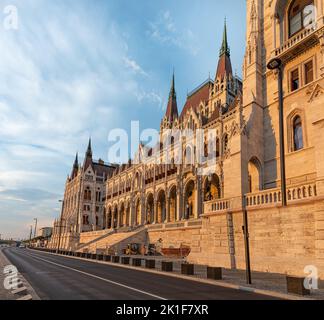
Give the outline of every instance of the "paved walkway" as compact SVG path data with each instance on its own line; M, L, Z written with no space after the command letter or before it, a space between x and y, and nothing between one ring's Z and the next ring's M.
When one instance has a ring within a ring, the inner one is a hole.
M4 288L4 282L5 276L3 272L5 267L6 266L11 264L2 252L2 248L0 248L0 300L16 300L16 297L8 290Z
M230 269L222 268L223 279L222 282L226 283L231 284L263 290L267 290L285 294L287 294L286 278L285 274L270 273L264 272L252 272L252 285L247 285L246 280L246 275L245 270L234 270ZM174 273L181 274L181 263L186 259L168 259L164 257L133 256L131 257L137 258L148 259L152 259L156 260L156 270L161 270L161 261L173 261L173 269ZM311 293L310 298L315 299L324 300L324 281L320 279L319 284L319 290L312 290ZM207 279L207 265L195 265L195 273L194 277L203 279ZM142 260L142 267L144 267L144 264Z

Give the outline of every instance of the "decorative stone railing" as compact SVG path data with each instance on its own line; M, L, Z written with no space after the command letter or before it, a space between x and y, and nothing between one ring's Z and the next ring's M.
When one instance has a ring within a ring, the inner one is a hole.
M235 198L221 199L209 201L204 203L204 215L229 211L242 210L243 208L243 204L245 204L246 208L253 208L270 206L281 205L281 188L274 188L276 189L271 189L260 191L259 192L246 194L243 200L239 197ZM296 201L311 199L317 196L317 192L315 183L293 186L287 188L287 199L288 203L292 203Z
M209 201L204 203L204 212L206 213L220 211L229 210L231 206L230 205L230 199L221 199L219 200L215 200Z
M315 28L305 28L295 35L290 38L286 41L279 47L274 50L274 55L281 58L285 63L289 60L302 52L313 45L318 42L318 38L315 31L319 31Z
M245 197L245 203L246 207L252 207L270 205L280 204L281 200L281 188L272 189L261 191L260 192L247 194ZM312 198L317 196L316 186L314 182L313 184L309 184L289 187L287 189L287 201L290 202L306 199Z
M194 219L196 220L184 220L166 223L164 224L157 224L147 225L146 227L149 231L162 230L176 229L191 228L197 228L201 227L202 223L203 222L199 219Z

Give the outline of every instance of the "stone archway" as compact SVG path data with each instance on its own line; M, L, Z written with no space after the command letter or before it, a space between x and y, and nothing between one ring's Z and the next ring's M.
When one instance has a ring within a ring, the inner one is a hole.
M154 221L154 197L152 193L149 193L146 200L146 223L148 224L152 224Z
M135 209L135 223L136 225L140 225L141 223L141 202L139 198L138 198L136 202Z
M118 208L116 204L113 210L112 221L112 228L116 229L118 224Z
M107 215L106 208L104 208L103 213L103 219L102 228L103 230L107 229Z
M111 207L108 208L107 219L107 225L106 223L107 229L111 229L112 227L112 211Z
M164 223L166 220L166 199L165 192L166 191L162 190L158 193L157 204L157 222L160 223Z
M125 226L126 222L125 220L126 218L125 211L125 207L123 202L120 206L119 215L119 227L121 227Z
M196 193L195 184L193 180L190 180L186 185L185 189L184 206L184 219L190 219L195 217L195 213L197 210L195 201L196 197Z
M222 198L221 197L221 190L219 177L215 174L212 174L212 175L208 177L205 179L204 188L204 201L210 201L218 199Z
M130 208L130 204L128 201L126 208L126 220L125 225L127 226L131 226L131 218L130 216L131 212Z
M169 193L169 221L171 222L175 222L177 219L177 190L176 186L172 186Z
M250 193L257 192L263 189L262 177L261 172L261 165L259 160L255 157L252 157L248 164L248 178L249 184L248 188Z

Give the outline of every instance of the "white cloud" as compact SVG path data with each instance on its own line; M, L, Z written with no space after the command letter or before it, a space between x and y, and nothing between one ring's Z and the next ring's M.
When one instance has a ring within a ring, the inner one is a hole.
M147 74L136 61L131 59L127 57L123 57L125 58L123 59L126 67L129 68L136 73L146 76L147 76Z
M174 46L187 51L193 55L197 55L199 51L195 35L190 29L181 29L177 28L175 23L170 12L169 11L165 11L160 13L159 17L153 22L149 22L149 28L147 32L150 37L164 45Z

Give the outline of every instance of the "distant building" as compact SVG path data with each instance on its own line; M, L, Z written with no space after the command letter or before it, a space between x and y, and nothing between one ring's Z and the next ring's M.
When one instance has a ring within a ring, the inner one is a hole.
M53 228L51 227L45 227L38 229L37 235L38 237L42 237L46 238L51 236L53 232Z

